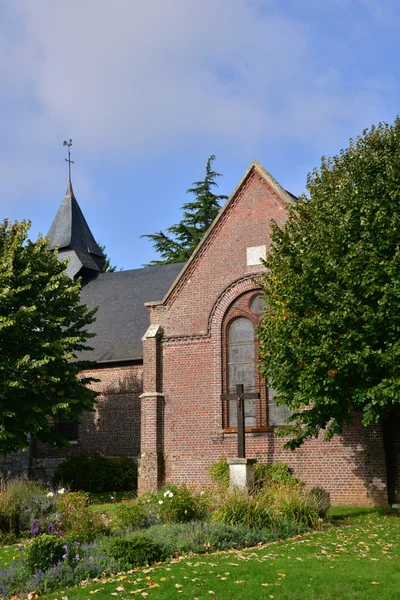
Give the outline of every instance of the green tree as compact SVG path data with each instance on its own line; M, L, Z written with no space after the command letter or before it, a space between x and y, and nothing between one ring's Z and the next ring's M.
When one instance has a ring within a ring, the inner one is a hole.
M184 262L189 259L220 210L220 200L226 200L227 196L214 194L212 190L218 186L216 179L222 175L212 170L212 164L215 159L213 154L207 161L205 179L194 183L192 187L188 189L186 193L195 195L195 200L183 205L183 219L177 224L167 228L168 235L162 231L152 234L148 234L141 236L151 239L156 250L161 255L161 260L153 260L147 266Z
M81 371L91 363L76 360L77 351L89 348L86 343L91 336L84 328L94 321L94 311L79 303L80 291L80 282L74 283L66 274L66 263L58 261L57 255L48 249L48 240L40 237L36 242L28 241L27 235L30 225L27 221L12 223L5 219L0 225L0 454L4 455L27 446L27 434L32 434L42 441L62 445L66 443L64 439L53 427L53 420L61 415L66 419L77 421L82 411L92 410L97 394L87 385L94 379L81 377Z
M107 254L106 251L106 246L100 243L100 242L96 242L103 253L105 258L102 268L102 272L116 272L117 270L117 266L112 266L111 263L110 259ZM118 270L122 270L121 268Z
M294 449L323 430L326 440L343 430L344 423L350 423L355 412L361 413L364 426L379 422L399 407L400 397L400 118L393 125L381 124L366 131L337 156L322 159L321 167L308 176L309 197L301 197L296 206L289 209L288 221L283 229L273 226L273 247L266 263L269 270L262 282L267 306L260 332L261 345L260 354L263 375L272 381L278 392L278 401L296 412L295 424L286 429L292 435L287 447Z

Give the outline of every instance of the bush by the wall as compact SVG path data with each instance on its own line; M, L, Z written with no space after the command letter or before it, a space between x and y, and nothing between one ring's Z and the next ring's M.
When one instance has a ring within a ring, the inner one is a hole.
M310 527L320 527L322 520L319 514L315 503L309 500L302 484L297 486L291 486L279 484L263 487L257 494L258 501L267 504L277 514L292 521L298 522Z
M68 485L71 490L78 491L94 492L111 491L120 491L133 490L137 489L137 467L133 461L126 457L114 458L107 458L96 454L90 456L72 457L62 462L57 468L53 478L54 485Z
M227 462L226 458L221 458L220 460L213 464L209 467L209 471L212 481L215 485L227 488L229 484L229 466Z
M288 465L277 461L269 464L257 463L255 466L254 474L255 478L255 485L260 488L266 485L277 484L282 484L286 486L294 487L303 483L293 475Z
M314 506L320 518L325 519L327 518L331 505L330 493L322 487L317 486L313 487L305 492L305 496L310 504Z
M260 463L256 463L254 472L255 480L255 486L260 488L267 484L277 483L292 486L297 486L300 482L291 472L289 467L286 463L274 462L269 464ZM214 484L221 488L227 488L229 484L229 466L225 458L221 458L218 462L214 463L209 469L209 473Z
M62 559L65 554L65 543L58 537L53 535L43 534L35 538L27 549L27 562L32 573L39 570L43 571L49 567L57 564Z
M149 564L160 561L166 558L166 554L164 548L159 544L155 542L143 533L137 533L127 537L116 537L111 539L106 543L105 548L111 557L124 564L128 568L143 566Z
M267 528L272 530L277 520L277 514L267 502L263 501L259 494L253 495L247 495L240 493L228 494L223 498L221 497L219 505L213 513L212 518L213 521L233 526L240 525L253 529L263 529Z

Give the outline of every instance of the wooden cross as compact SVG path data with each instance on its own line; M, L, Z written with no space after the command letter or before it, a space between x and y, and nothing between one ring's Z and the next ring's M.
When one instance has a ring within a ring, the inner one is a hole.
M71 164L74 164L74 161L71 161L70 158L70 148L72 145L72 139L69 139L69 141L65 141L63 142L63 146L67 146L68 148L68 158L65 159L66 162L68 162L69 176L69 182L71 185Z
M238 409L237 412L238 447L238 458L245 458L245 399L259 399L261 395L257 392L244 392L244 384L236 384L236 393L228 393L221 396L222 400L237 400Z

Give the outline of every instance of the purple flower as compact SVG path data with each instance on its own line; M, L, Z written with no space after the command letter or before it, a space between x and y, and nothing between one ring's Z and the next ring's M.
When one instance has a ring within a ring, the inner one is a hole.
M31 535L34 536L38 534L39 532L39 521L33 521L31 524Z
M67 554L64 554L62 557L62 559L66 559L67 558Z

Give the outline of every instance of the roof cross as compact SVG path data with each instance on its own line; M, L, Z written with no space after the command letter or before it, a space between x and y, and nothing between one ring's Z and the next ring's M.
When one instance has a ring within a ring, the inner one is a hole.
M70 148L72 145L72 139L69 139L69 141L64 140L63 145L68 147L68 158L65 159L66 162L68 162L69 180L70 185L71 183L71 163L74 164L74 161L71 161L70 158Z

